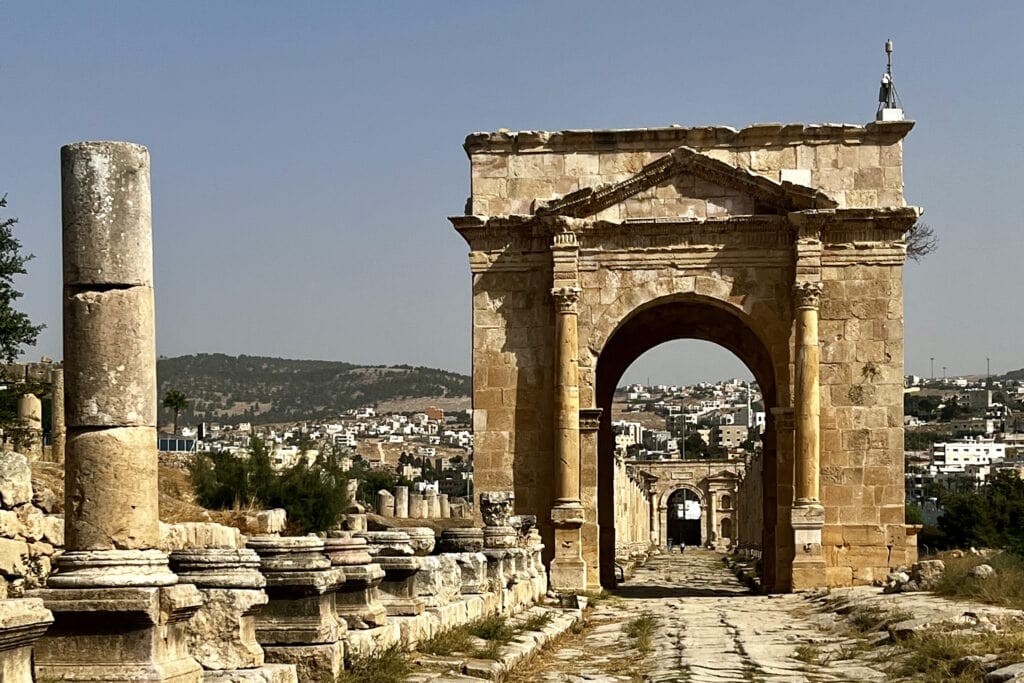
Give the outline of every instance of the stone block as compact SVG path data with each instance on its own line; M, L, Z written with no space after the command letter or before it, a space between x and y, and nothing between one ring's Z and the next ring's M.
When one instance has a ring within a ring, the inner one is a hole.
M15 452L0 453L0 503L4 508L9 509L30 502L33 494L31 482L31 469L25 456Z
M65 419L70 432L76 427L156 427L156 375L153 289L149 286L101 291L71 292L64 298L65 358Z
M185 625L202 603L200 595L194 585L182 584L162 587L64 589L46 589L33 592L54 615L54 624L45 637L37 641L34 651L36 680L62 680L100 682L168 681L197 682L201 680L201 666L187 653ZM111 624L131 624L131 628L111 628Z
M152 285L151 195L150 190L149 153L144 146L121 142L79 142L61 148L62 183L63 273L65 285L78 287L93 285Z
M19 520L20 530L20 535L26 540L30 542L42 540L43 536L43 529L44 515L39 509L30 504L25 504L18 507L15 511Z
M8 600L0 600L0 681L7 683L30 683L34 680L32 660L32 645L49 627L53 621L52 613L47 610L40 599L26 599Z
M29 556L29 546L25 541L5 538L0 538L0 574L9 577L24 577L28 571L26 564Z
M23 539L21 532L21 524L17 513L11 510L0 510L0 537L12 539Z
M296 667L290 664L265 664L259 668L226 670L222 671L208 670L203 671L202 678L203 683L298 683Z
M159 521L158 497L156 489L140 491L139 482L157 482L157 461L154 429L147 427L123 427L102 430L68 429L65 455L76 474L76 482L65 491L67 509L76 509L76 515L69 518L66 527L66 539L69 549L141 549L158 547L159 541ZM103 495L89 495L85 492L103 490Z
M335 681L344 668L344 642L298 645L273 645L264 647L265 657L269 663L294 665L298 680L303 682L326 681Z

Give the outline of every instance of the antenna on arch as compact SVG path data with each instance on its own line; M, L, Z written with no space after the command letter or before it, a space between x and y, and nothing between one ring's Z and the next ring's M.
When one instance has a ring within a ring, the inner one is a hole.
M885 50L887 57L887 65L886 70L882 77L878 97L878 107L876 113L876 121L902 121L904 117L902 105L893 80L892 69L893 42L890 38L885 44Z

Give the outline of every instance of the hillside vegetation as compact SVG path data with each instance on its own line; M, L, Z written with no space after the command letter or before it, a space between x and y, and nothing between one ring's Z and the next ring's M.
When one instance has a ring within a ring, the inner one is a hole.
M240 422L272 423L331 417L347 410L405 398L422 397L460 397L469 395L471 384L468 376L442 370L404 365L392 366L360 366L342 362L297 360L242 355L237 357L221 354L200 354L158 360L157 369L160 397L172 388L184 393L191 405L181 415L181 424L194 424L202 420L233 424Z

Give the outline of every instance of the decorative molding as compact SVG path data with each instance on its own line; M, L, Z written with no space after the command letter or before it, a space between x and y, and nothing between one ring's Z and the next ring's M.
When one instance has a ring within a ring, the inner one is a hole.
M819 305L820 297L822 293L822 284L819 282L798 282L793 287L794 300L797 309L817 309Z
M553 237L551 249L573 249L578 248L578 243L576 233L569 231L556 233Z
M579 410L579 430L582 432L596 432L599 428L600 418L603 412L603 408L588 408Z
M713 158L686 146L681 146L651 162L630 178L616 183L584 188L547 202L538 201L534 214L539 216L560 215L580 218L593 215L678 175L687 174L746 195L752 198L757 206L754 213L781 214L811 209L835 209L839 204L824 192L786 181L779 183L757 174Z
M577 287L559 287L551 289L551 293L555 303L557 312L563 314L576 313L579 300L581 293L581 289Z

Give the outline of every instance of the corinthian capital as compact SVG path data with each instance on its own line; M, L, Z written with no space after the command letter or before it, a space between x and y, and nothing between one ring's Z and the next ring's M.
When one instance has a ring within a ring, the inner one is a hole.
M558 313L577 313L577 306L581 293L581 289L576 287L562 287L558 288L552 288L551 293Z
M817 309L822 291L822 284L819 282L798 282L793 286L794 298L796 308L810 308Z

